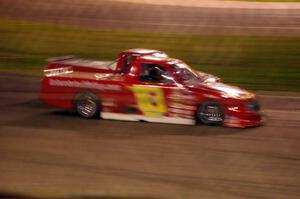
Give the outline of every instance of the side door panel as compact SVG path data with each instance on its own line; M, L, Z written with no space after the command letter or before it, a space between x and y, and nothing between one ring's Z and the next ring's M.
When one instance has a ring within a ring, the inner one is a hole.
M168 102L167 97L170 90L172 86L170 87L166 86L162 86L147 84L138 84L140 85L135 85L130 87L130 88L134 95L136 102L136 104L141 114L148 117L163 117L167 116L168 112Z

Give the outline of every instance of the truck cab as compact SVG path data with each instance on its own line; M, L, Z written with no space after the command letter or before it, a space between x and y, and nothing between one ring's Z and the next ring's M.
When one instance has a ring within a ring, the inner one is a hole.
M126 50L122 52L119 54L119 58L117 64L116 72L124 74L129 72L130 66L131 63L139 57L144 56L150 56L166 58L169 56L167 54L161 51L156 50L142 49L129 49L131 50Z

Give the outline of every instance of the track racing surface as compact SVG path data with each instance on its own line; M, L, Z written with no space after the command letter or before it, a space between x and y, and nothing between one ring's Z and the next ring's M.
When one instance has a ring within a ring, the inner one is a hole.
M71 113L42 105L37 100L40 78L1 74L0 79L0 104L1 108L0 123L0 191L4 193L12 193L51 198L62 197L92 196L96 198L103 196L137 198L219 198L300 198L300 192L300 96L295 94L262 93L258 95L268 120L264 127L241 129L235 129L220 127L172 125L137 122L126 122L102 120L88 120L82 119Z

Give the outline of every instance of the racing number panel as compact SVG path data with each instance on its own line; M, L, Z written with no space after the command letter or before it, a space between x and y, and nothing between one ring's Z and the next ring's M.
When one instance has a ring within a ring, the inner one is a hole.
M131 86L130 88L133 93L136 100L136 102L137 106L144 116L151 117L163 117L168 111L167 107L166 98L163 89L159 88L160 87L144 86Z

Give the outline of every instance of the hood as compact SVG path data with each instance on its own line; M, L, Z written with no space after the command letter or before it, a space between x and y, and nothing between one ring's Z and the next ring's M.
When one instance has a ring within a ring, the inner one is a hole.
M219 93L223 95L221 96L227 98L246 99L249 99L254 97L255 95L252 93L248 92L248 91L235 86L230 85L219 82L206 82L202 83L198 83L187 86L190 88L202 88L202 89L214 91Z

